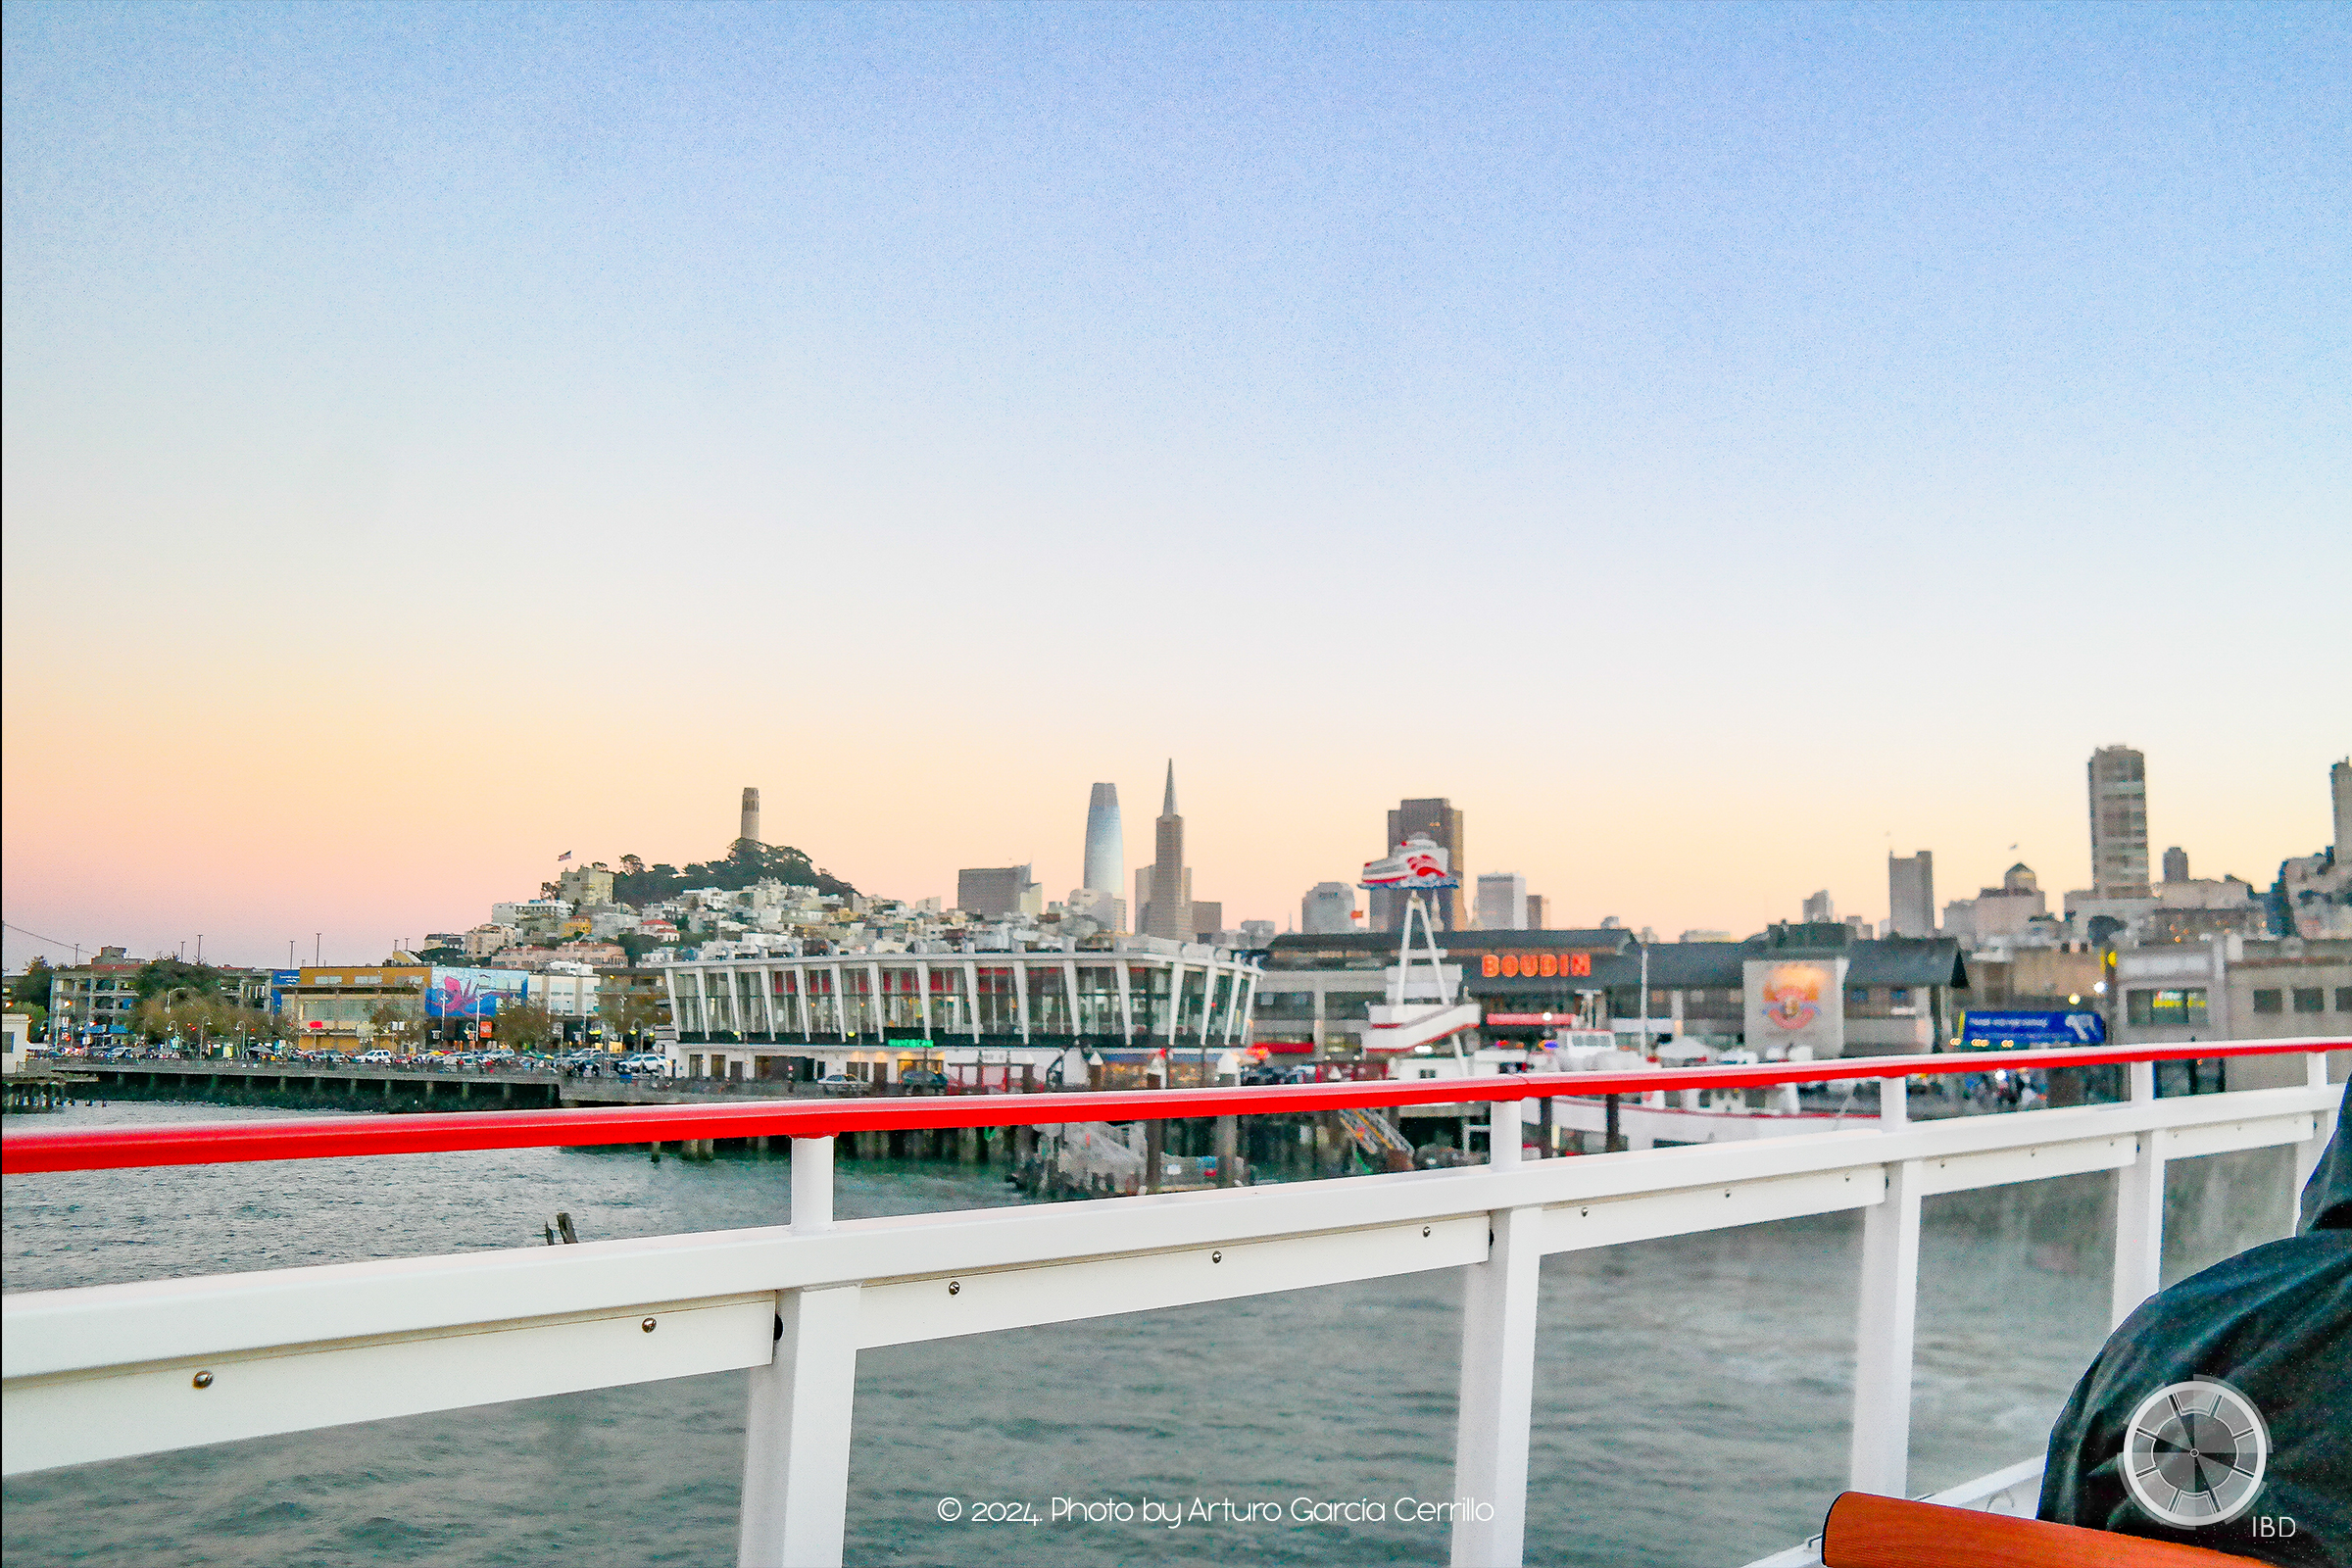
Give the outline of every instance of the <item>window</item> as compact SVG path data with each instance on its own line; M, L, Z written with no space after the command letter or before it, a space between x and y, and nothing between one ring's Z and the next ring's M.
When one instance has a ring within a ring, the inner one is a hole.
M2282 1012L2282 991L2276 989L2257 989L2252 994L2253 1011L2258 1014L2277 1014Z
M2204 1027L2208 1020L2206 990L2201 987L2153 991L2135 990L2128 993L2126 1000L2127 1022L2134 1027Z
M1847 987L1845 1001L1850 1005L1866 1005L1870 999L1869 987Z
M2335 990L2334 999L2334 1008L2340 1012L2352 1012L2352 987L2340 987Z
M2294 988L2292 995L2292 1008L2295 1013L2319 1013L2325 1010L2325 994L2322 987Z

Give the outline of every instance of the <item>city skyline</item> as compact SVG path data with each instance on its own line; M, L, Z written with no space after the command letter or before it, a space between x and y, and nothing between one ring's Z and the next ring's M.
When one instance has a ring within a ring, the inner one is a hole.
M1379 811L1441 796L1477 817L1471 865L1523 873L1555 923L1756 929L1825 884L1840 908L1884 916L1886 854L1933 850L1941 888L1988 887L2022 858L2054 889L2088 886L2082 762L2120 737L2148 757L2150 841L2257 881L2329 841L2326 770L2348 747L2321 685L2343 657L2324 596L2280 592L2352 576L2341 366L2352 362L2343 8L2109 10L1520 9L395 8L11 8L0 280L0 849L8 921L55 939L270 961L290 937L346 961L539 885L561 853L685 862L724 853L725 801L759 778L765 836L878 893L949 895L958 866L1030 861L1051 898L1082 882L1073 801L1103 778L1147 789L1181 755L1199 885L1234 919L1275 918L1377 853ZM1052 698L1008 707L981 675L1017 666ZM2207 627L2261 614L2261 634L2221 658Z
M1734 865L1731 876L1710 880L1700 859L1674 867L1681 896L1650 910L1639 902L1639 879L1619 879L1594 898L1547 893L1545 913L1553 929L1587 928L1613 914L1629 928L1653 927L1662 939L1685 928L1729 929L1739 936L1801 914L1805 881L1821 887L1823 863L1838 868L1826 884L1840 911L1878 921L1886 917L1887 874L1883 843L1835 838L1826 822L1821 848L1788 849L1765 863L1778 871ZM2088 748L2064 766L2032 815L2046 831L2010 839L1996 826L1968 849L1933 848L1944 885L1955 890L1999 884L2011 864L2032 864L2044 888L2057 891L2089 887L2089 836L2082 818L2082 772ZM357 904L367 917L318 936L327 962L375 961L402 936L472 924L497 901L526 897L564 868L550 852L535 869L510 846L487 853L485 862L512 868L510 880L493 871L468 872L440 903L423 891L385 905ZM159 919L75 931L18 917L13 898L9 921L69 945L80 937L84 957L102 945L124 945L136 953L171 953L183 942L192 956L198 934L215 961L260 965L280 964L289 938L307 962L318 925L299 922L272 932L242 910L215 906L214 917L173 929ZM2167 768L2147 810L2152 830L2184 848L2201 875L2240 875L2264 891L2284 856L2237 859L2202 844L2230 842L2226 836L2189 831L2166 800L2172 770ZM896 863L912 868L902 880L865 875L856 859L802 843L819 866L847 878L868 894L910 900L939 896L952 903L961 858L949 848L932 870L902 855ZM1230 926L1244 919L1271 919L1279 930L1292 926L1302 896L1320 881L1353 884L1361 859L1348 859L1328 875L1308 875L1287 891L1262 874L1260 891L1244 900L1224 899ZM2303 792L2309 842L2282 840L2291 855L2309 854L2332 842L2334 758L2310 768ZM599 847L574 850L572 863L616 862L625 852L678 864L726 853L720 842L655 854L640 834L633 849ZM1201 820L1219 823L1222 831L1246 834L1250 814L1213 801L1186 813L1188 839ZM1060 864L1041 855L1033 875L1046 893L1075 883L1083 849ZM7 931L8 964L19 967L35 953L58 956L17 928ZM680 837L696 831L711 837L710 801L701 809L670 812ZM2215 822L2237 820L2227 780L2219 780L2208 798ZM1040 811L1035 823L1038 842L1068 837L1066 804L1057 834L1051 810ZM1219 888L1251 880L1238 858L1209 868ZM1523 858L1542 867L1577 863L1556 844ZM1324 835L1347 856L1360 837L1344 821ZM600 830L583 821L553 836L594 846ZM1029 840L989 827L979 830L989 843L1019 845ZM1549 870L1525 876L1557 887L1571 880ZM2279 819L2290 821L2294 803L2280 801ZM522 831L545 831L545 824L530 819ZM1295 853L1280 863L1312 864ZM2240 826L2237 843L2255 842ZM770 786L771 802L787 794Z

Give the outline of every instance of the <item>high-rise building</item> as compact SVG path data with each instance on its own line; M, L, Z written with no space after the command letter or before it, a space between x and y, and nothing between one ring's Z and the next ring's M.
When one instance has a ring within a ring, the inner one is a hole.
M2162 858L2162 876L2166 883L2184 882L2190 880L2189 863L2187 854L2183 848L2176 846L2166 849Z
M1388 837L1381 854L1388 855L1416 835L1428 837L1448 852L1450 874L1457 880L1467 877L1464 848L1464 812L1452 808L1446 798L1402 800L1398 808L1387 813ZM1376 891L1371 895L1370 925L1377 930L1400 931L1409 896L1402 893ZM1458 927L1457 909L1467 906L1459 898L1459 889L1445 889L1426 895L1442 928L1450 930Z
M1521 930L1529 928L1529 902L1524 874L1494 871L1477 877L1477 915L1481 928L1489 930Z
M1936 922L1934 890L1932 852L1921 851L1908 858L1888 857L1889 925L1892 936L1932 938L1936 935Z
M2330 765L2329 775L2332 802L2333 841L2336 863L2341 866L2352 862L2352 759L2347 759Z
M1121 892L1124 873L1123 834L1116 783L1097 782L1092 787L1085 836L1082 886L1115 900Z
M967 912L991 919L1021 913L1042 913L1040 886L1032 877L1030 864L1005 867L959 869L957 906Z
M1546 902L1544 896L1529 894L1526 903L1527 913L1526 920L1526 929L1541 930L1548 929L1546 922Z
M1837 918L1833 896L1824 888L1805 898L1802 905L1802 919L1808 923L1837 923Z
M1194 929L1189 935L1198 940L1213 941L1224 930L1221 902L1197 901L1192 903L1190 920Z
M1249 949L1262 949L1268 947L1276 934L1275 923L1269 920L1246 920L1241 922L1238 928L1242 947Z
M2127 746L2119 745L2095 750L2087 765L2092 862L2092 893L2100 899L2144 899L2150 896L2144 755Z
M1355 930L1355 891L1349 885L1339 882L1323 882L1308 891L1301 901L1300 931L1305 934L1333 934Z
M1139 882L1139 898L1143 910L1140 923L1144 934L1178 941L1192 941L1194 934L1190 869L1184 865L1184 821L1177 809L1172 760L1168 763L1162 812L1154 823L1155 857L1149 882Z
M760 838L760 796L758 787L747 787L742 791L738 838L755 844L763 842Z

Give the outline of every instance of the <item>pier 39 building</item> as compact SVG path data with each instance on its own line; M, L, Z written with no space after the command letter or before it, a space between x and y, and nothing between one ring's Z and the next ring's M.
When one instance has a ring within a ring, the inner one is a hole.
M677 1069L694 1076L807 1081L836 1074L870 1083L896 1082L908 1070L936 1070L955 1082L994 1088L1086 1087L1089 1058L1132 1067L1167 1055L1214 1063L1225 1052L1247 1050L1259 968L1250 956L1220 948L1143 937L1098 939L1102 945L989 950L923 942L932 952L850 952L811 956L739 952L720 944L666 969L677 1037Z

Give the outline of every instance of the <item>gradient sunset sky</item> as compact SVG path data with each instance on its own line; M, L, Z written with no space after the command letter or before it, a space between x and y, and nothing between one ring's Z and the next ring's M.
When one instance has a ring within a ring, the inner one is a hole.
M4 11L5 917L44 937L241 961L362 960L536 889L559 856L685 861L724 851L743 785L763 789L767 833L873 893L954 897L956 868L1032 860L1052 899L1076 883L1090 782L1120 784L1130 865L1148 860L1162 766L1174 758L1200 895L1240 918L1296 919L1299 893L1375 856L1399 796L1446 795L1468 812L1468 870L1520 869L1563 923L1756 930L1825 885L1844 911L1886 914L1885 853L1933 849L1941 900L2029 860L2053 892L2087 879L2084 760L2102 743L2147 752L2152 841L2258 882L2329 839L2326 766L2352 747L2352 12L2342 7L234 7L8 5ZM47 950L11 928L8 964Z

